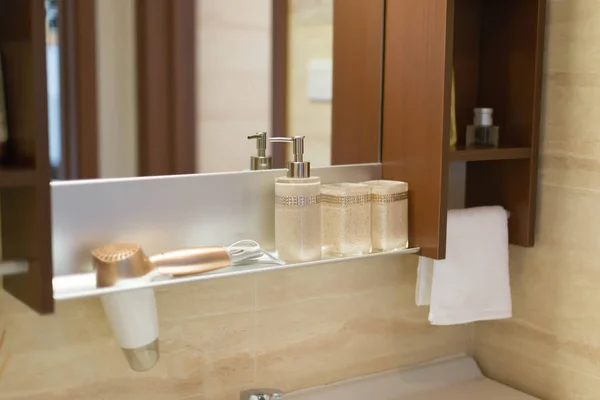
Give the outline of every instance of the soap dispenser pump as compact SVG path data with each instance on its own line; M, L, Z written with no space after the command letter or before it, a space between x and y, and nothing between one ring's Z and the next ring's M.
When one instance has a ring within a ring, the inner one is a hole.
M250 166L251 170L268 170L272 168L272 157L266 156L267 138L267 132L257 132L256 134L248 136L248 139L255 139L257 144L257 155L251 157Z
M319 260L321 256L321 206L320 201L321 181L319 177L311 177L310 172L310 162L304 160L304 136L270 138L268 142L277 142L292 143L293 149L293 161L287 163L287 176L277 178L275 184L275 241L278 257L287 262L303 262Z

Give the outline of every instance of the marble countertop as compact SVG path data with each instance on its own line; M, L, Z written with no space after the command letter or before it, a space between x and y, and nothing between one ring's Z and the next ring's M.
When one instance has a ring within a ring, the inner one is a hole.
M535 400L535 398L484 377L480 369L472 358L464 356L459 356L454 358L401 370L391 371L376 375L368 376L289 394L285 399L294 400L362 400L366 399L389 400L455 400L474 399L497 400Z

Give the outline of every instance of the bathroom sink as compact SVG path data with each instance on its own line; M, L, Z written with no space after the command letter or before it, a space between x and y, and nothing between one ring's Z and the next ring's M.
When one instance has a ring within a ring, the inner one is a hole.
M398 400L463 400L467 399L504 400L534 400L535 398L486 378L479 378L475 380L456 384L441 388L420 393L416 393L400 397Z
M473 359L469 357L459 357L413 368L388 372L292 393L286 396L286 400L362 400L366 399L389 400L462 400L466 399L505 400L535 400L535 398L486 378L483 375Z

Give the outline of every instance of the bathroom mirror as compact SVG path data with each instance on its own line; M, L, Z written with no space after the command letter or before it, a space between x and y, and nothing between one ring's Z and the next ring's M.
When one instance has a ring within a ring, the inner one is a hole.
M315 166L379 161L383 0L165 0L100 0L81 2L74 0L45 0L47 15L47 62L50 157L54 179L108 178L185 173L229 172L250 169L250 156L256 155L256 142L246 136L264 130L271 136L306 135L306 158ZM273 167L283 167L291 152L281 144L268 146L267 154L273 156Z

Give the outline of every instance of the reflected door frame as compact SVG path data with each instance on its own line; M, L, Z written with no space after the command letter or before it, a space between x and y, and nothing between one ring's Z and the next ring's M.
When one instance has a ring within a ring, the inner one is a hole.
M332 165L356 164L381 162L383 95L384 24L385 0L333 0L333 74L332 133L331 159Z
M61 111L61 125L62 153L61 162L58 172L58 179L90 179L98 177L98 145L97 141L98 127L97 83L96 64L96 18L95 1L59 0L58 5L60 69Z
M196 55L196 0L136 0L137 61L138 81L138 170L139 176L195 173L198 164L196 152Z
M333 0L333 89L331 139L331 165L374 163L381 161L381 139L384 33L384 0ZM272 0L272 130L274 136L288 136L287 123L288 114L289 56L290 26L289 21L291 0ZM285 168L286 154L282 146L271 146L274 168Z
M289 25L288 21L289 15L289 0L272 0L271 42L272 54L271 110L272 128L271 136L287 137L287 96L288 74L288 51ZM273 168L285 168L286 153L283 145L271 144L270 149L273 160Z
M195 77L196 70L195 31L195 0L136 0L137 93L138 139L138 176L196 173L196 114ZM97 44L96 1L58 0L61 95L61 114L62 160L58 173L58 179L91 179L99 177Z

